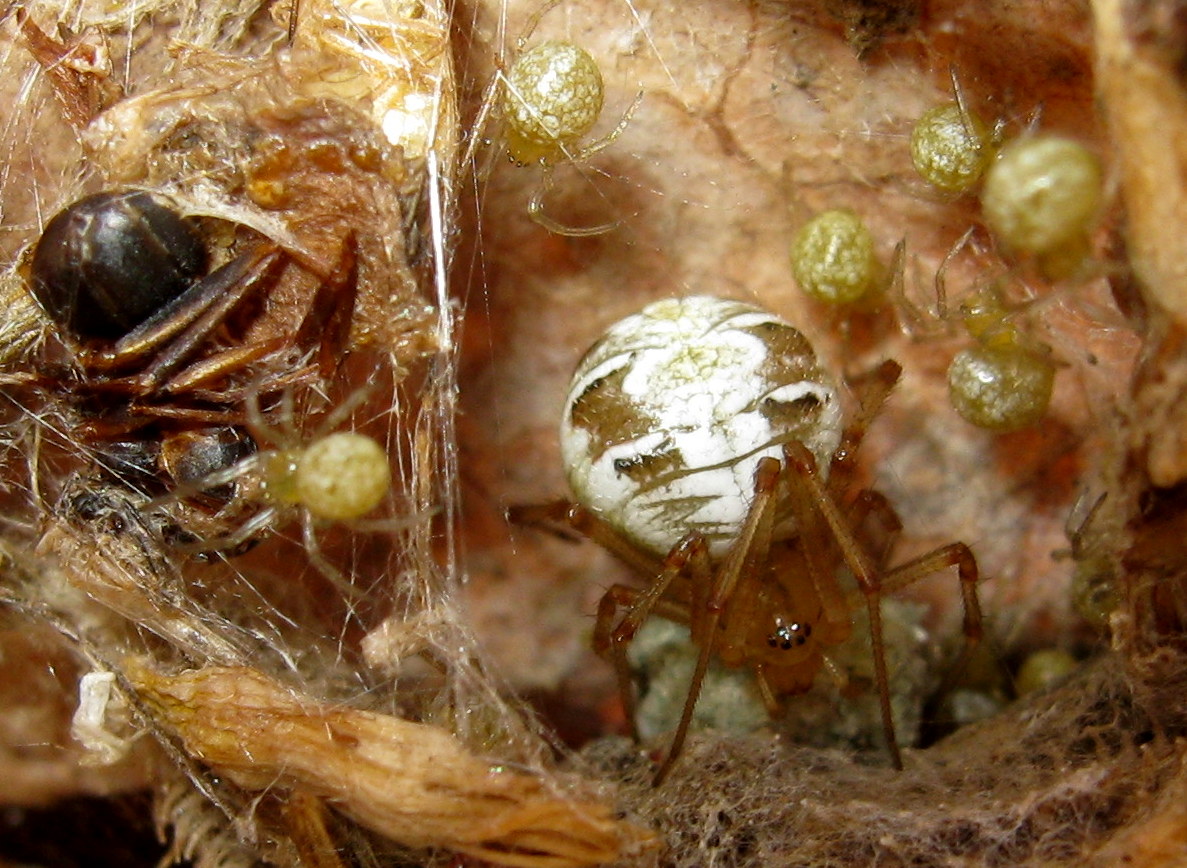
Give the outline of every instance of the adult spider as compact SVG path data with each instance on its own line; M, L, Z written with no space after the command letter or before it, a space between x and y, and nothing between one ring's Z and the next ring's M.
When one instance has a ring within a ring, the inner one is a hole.
M164 197L136 190L98 193L75 202L48 222L30 258L29 289L52 322L67 363L55 365L52 344L42 367L49 371L23 381L65 395L68 400L54 405L67 422L69 446L82 446L108 476L149 491L184 485L235 464L255 448L243 424L245 389L259 390L262 377L269 392L331 372L343 350L353 311L356 280L353 242L348 238L338 268L321 284L295 334L249 342L234 340L236 318L254 320L260 311L249 309L249 302L276 284L290 258L272 243L251 243L225 264L206 274L207 256L202 235ZM317 365L309 364L303 356L319 343Z
M829 649L850 638L853 608L867 607L884 736L895 767L902 767L891 711L881 625L880 596L952 565L959 571L969 647L981 638L976 559L964 543L951 543L893 568L886 565L889 546L871 546L866 535L872 521L879 518L893 534L901 527L887 500L872 490L851 493L856 453L868 425L899 378L900 367L890 360L855 383L861 409L844 425L839 391L802 334L783 320L748 304L709 297L659 301L612 326L582 359L573 378L561 425L561 448L576 500L513 509L514 521L570 528L597 542L653 582L642 590L616 583L601 597L594 634L595 650L614 664L624 705L634 726L634 701L626 649L641 624L653 613L687 625L700 651L680 720L654 781L661 783L681 751L710 659L715 655L727 666L751 668L769 713L777 714L783 697L806 692L822 668L843 682L845 675L829 662ZM858 587L849 593L837 582L840 568L851 570Z

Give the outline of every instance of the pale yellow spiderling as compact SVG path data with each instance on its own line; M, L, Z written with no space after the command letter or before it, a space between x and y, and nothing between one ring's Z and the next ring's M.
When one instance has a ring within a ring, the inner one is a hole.
M1050 135L1033 135L1020 138L1004 146L987 172L981 194L981 202L985 221L996 237L1012 251L1049 257L1069 246L1078 246L1092 227L1103 200L1103 173L1099 160L1083 145L1065 137Z
M599 120L604 102L604 83L599 65L586 50L570 42L549 40L520 54L503 80L502 103L507 151L510 160L520 166L538 165L543 173L541 184L529 200L528 211L534 221L555 234L577 237L602 234L616 228L616 222L583 227L568 226L553 219L544 212L543 198L552 188L554 167L564 164L581 164L615 141L626 127L641 98L641 93L628 109L616 127L604 136L590 141L584 139Z
M233 552L259 538L262 533L294 520L299 521L305 550L314 568L349 593L351 580L322 554L317 530L330 523L344 523L358 531L394 532L404 530L426 517L397 520L383 514L371 519L392 497L391 459L383 445L369 435L352 430L335 431L370 394L368 389L357 390L334 408L311 433L302 435L290 403L284 403L277 427L266 421L253 393L246 399L247 427L259 449L225 469L197 478L156 501L163 504L235 482L236 497L219 513L234 524L234 530L222 536L197 540L192 546L198 553Z
M1056 366L1046 348L1027 338L1008 318L1008 312L996 291L989 289L977 294L962 306L963 324L977 343L955 355L948 369L949 399L954 409L967 421L979 427L999 432L1015 431L1036 424L1046 413L1052 396Z
M391 475L386 452L374 438L354 432L337 432L315 440L303 449L277 451L265 464L264 477L265 491L277 502L303 506L316 518L334 521L342 521L361 518L376 509L386 496L391 486Z
M956 194L967 192L979 182L993 155L990 133L981 118L954 101L936 106L925 112L912 128L910 147L913 166L921 177L932 186L945 193Z
M579 156L583 150L579 143L599 119L603 105L604 87L600 69L591 55L579 46L562 41L546 41L520 55L509 71L504 89L503 104L508 154L518 164L552 163Z
M804 225L794 237L791 247L791 260L794 277L802 290L815 299L833 304L844 304L856 302L878 287L883 277L883 270L875 253L873 236L859 215L847 208L824 211Z
M1063 648L1045 648L1032 653L1024 660L1017 674L1015 688L1020 696L1048 688L1064 679L1074 671L1078 664L1074 656Z
M614 128L599 138L586 139L601 118L605 95L605 88L601 68L588 50L567 40L549 39L528 48L528 42L538 23L562 0L549 0L531 15L516 43L518 53L506 64L501 64L482 101L474 127L481 130L492 115L502 119L504 146L511 162L521 167L537 167L542 180L528 202L529 216L542 227L557 234L576 237L603 234L617 227L617 221L588 226L569 226L545 214L544 199L554 185L553 170L564 165L580 165L614 142L624 131L643 96L640 92ZM474 135L462 160L464 166L473 162L481 137Z

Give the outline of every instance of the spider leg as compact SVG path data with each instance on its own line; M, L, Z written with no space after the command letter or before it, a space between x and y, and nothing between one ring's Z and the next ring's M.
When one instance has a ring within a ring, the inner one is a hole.
M897 513L886 497L879 492L871 489L864 489L859 492L848 509L846 517L851 528L862 529L869 527L866 523L876 519L880 533L875 543L868 538L872 535L868 533L862 535L867 547L876 549L874 553L874 560L882 568L889 562L892 551L902 530L902 524Z
M547 215L544 210L544 197L551 191L553 184L553 166L545 164L541 182L529 200L528 211L532 220L550 232L569 237L590 237L610 232L620 225L619 220L587 227L575 227L560 223ZM562 152L568 164L581 164L614 142L625 129L643 97L644 93L640 92L626 111L616 127L604 136L571 153L562 145Z
M270 370L252 382L216 388L202 388L207 384L200 384L188 394L197 400L229 406L238 406L243 404L250 393L271 393L287 389L312 386L319 375L314 365L298 365L284 370ZM155 415L157 408L150 405L150 409L146 409L142 412ZM246 354L246 364L256 360L254 354ZM193 367L201 367L205 362L198 362ZM243 422L243 415L241 411L239 421ZM284 346L275 348L283 352ZM227 369L221 373L227 373L232 369ZM140 409L139 405L132 405L136 409ZM268 358L266 352L263 358Z
M523 50L526 46L528 41L534 33L536 28L543 17L564 0L548 0L530 15L524 25L521 33L516 40L516 46L518 50Z
M335 405L331 411L321 420L313 434L314 440L323 437L335 430L349 419L353 413L364 405L375 393L377 386L372 382L353 389L351 393Z
M784 448L788 464L816 501L821 515L829 526L844 560L856 579L868 610L876 679L882 713L884 733L896 768L902 769L901 754L897 745L890 705L880 605L881 595L901 589L927 576L955 566L958 572L964 613L965 647L954 671L960 671L982 639L983 622L977 589L979 573L975 558L968 546L960 542L948 544L882 573L862 548L828 490L819 477L812 454L799 443L791 443ZM850 598L851 608L861 604L859 600Z
M957 256L965 247L969 245L976 230L976 226L970 226L950 248L938 267L934 281L934 290L936 302L935 309L935 317L945 323L949 318L948 297L946 278L948 270ZM962 106L962 115L967 115Z
M571 543L579 542L583 534L567 520L570 509L583 509L566 500L562 499L542 504L519 504L511 506L505 510L505 518L510 524L536 528L556 537Z
M561 501L536 506L516 507L509 511L509 518L518 523L571 529L594 541L646 575L657 576L648 588L641 591L613 585L600 601L595 629L595 650L614 664L624 705L634 727L634 697L625 649L643 622L654 613L686 623L699 652L681 715L669 746L653 778L654 786L662 783L683 748L708 667L720 641L732 641L731 631L721 622L740 583L756 581L768 559L775 518L777 487L781 472L780 461L768 457L759 462L755 473L754 496L740 531L716 572L711 568L706 540L698 534L682 538L658 567L653 558L620 536L608 523L583 506ZM682 576L690 580L691 600L687 608L664 597L674 581ZM620 607L629 607L625 616L615 624L614 618ZM771 707L778 707L772 696Z
M683 745L718 632L716 625L738 579L738 573L753 560L743 550L751 546L738 542L731 551L733 555L715 576L712 570L704 537L693 533L677 543L661 563L622 537L612 526L585 507L562 500L546 504L514 507L507 514L513 522L541 527L551 531L570 529L595 542L644 575L656 577L644 591L616 584L607 590L599 602L594 634L594 651L613 663L625 712L637 739L634 691L626 650L640 626L654 613L689 626L693 639L701 647L677 730L653 781L656 786L662 782ZM773 518L773 494L779 463L772 460L755 485L766 490L756 496L747 525L739 539L751 540L762 529L768 541ZM680 576L689 578L692 590L692 605L687 607L664 597L669 588ZM622 606L629 610L616 624L615 617Z
M260 245L246 252L213 272L115 343L111 349L94 354L87 362L90 367L109 370L142 360L155 353L153 360L142 372L127 380L132 390L141 394L148 394L156 390L189 361L218 326L247 298L273 283L286 260L282 252L272 245Z
M766 665L758 662L754 667L753 671L756 684L769 717L774 718L779 714L782 708L782 703L772 686L768 677Z
M361 592L355 586L353 580L328 560L317 537L314 516L307 510L302 510L301 526L303 547L311 563L319 573L341 592L344 600L358 600Z
M605 135L581 147L577 152L573 153L563 150L567 159L572 162L579 162L587 160L614 142L625 130L643 98L644 94L641 90L636 95L618 123L612 130Z
M358 289L358 271L357 240L353 230L344 240L339 259L332 273L320 284L296 333L295 342L301 348L317 345L317 362L322 378L330 379L345 354L353 321Z
M901 754L897 741L890 700L889 681L886 664L880 601L883 592L882 577L869 556L862 548L830 492L820 478L811 452L800 443L794 441L785 445L784 452L792 485L801 485L815 503L819 515L827 525L842 558L854 576L864 597L869 619L872 653L884 735L894 768L903 769ZM812 546L806 546L810 553Z
M840 443L834 453L829 467L829 487L832 492L846 491L855 471L855 456L870 424L880 411L885 401L901 376L901 366L893 360L886 360L873 370L852 380L850 384L859 398L859 408L853 420L843 431Z
M175 483L168 492L147 502L144 508L151 510L161 506L190 498L210 489L234 483L248 471L257 471L263 462L261 454L256 452L240 459L230 466L219 469L204 475L199 479Z
M208 538L187 542L171 542L169 548L176 552L206 557L217 555L224 557L232 557L249 549L255 539L274 522L278 512L275 507L266 507L243 520L233 532L214 538ZM151 501L148 506L163 505L182 499L183 495L172 493Z
M277 429L272 426L265 417L260 402L260 389L257 387L249 389L244 396L244 421L250 433L259 444L272 444L277 445L291 443L297 438L296 433L283 429ZM291 390L285 390L282 394L282 403L287 398L291 405ZM290 407L287 412L292 412Z
M485 178L485 172L481 173L477 172L476 157L479 146L491 144L483 134L497 103L499 90L505 86L505 75L500 67L492 77L484 89L479 105L480 109L466 135L466 146L461 159L456 165ZM487 168L489 172L489 162Z
M963 543L957 542L942 546L890 570L882 579L882 591L888 593L906 587L927 576L956 566L962 598L964 646L955 664L950 668L939 693L943 693L952 686L951 682L962 673L984 637L983 617L978 594L979 572L973 552Z
M528 212L531 219L541 227L552 233L568 237L589 237L607 233L615 229L620 224L616 221L585 227L576 227L561 223L546 214L544 210L544 198L553 188L553 169L550 165L542 168L542 181L529 199Z
M627 648L644 622L654 614L681 623L689 623L688 609L663 598L673 581L683 575L691 575L695 581L699 576L703 581L709 574L707 547L702 536L690 535L678 543L664 561L664 566L653 583L646 589L640 590L621 585L612 585L599 601L593 641L594 650L600 656L611 661L615 670L621 701L634 738L638 740L635 697L627 653ZM618 622L614 620L620 607L627 607L627 612Z
M682 749L712 656L722 638L721 620L740 582L755 581L768 558L775 515L776 488L780 474L780 463L772 458L765 458L759 462L755 472L754 497L741 529L712 580L708 595L701 595L706 582L693 581L693 601L690 611L690 632L700 650L680 719L666 755L655 773L653 783L656 787L663 781Z
M544 504L513 506L507 510L508 520L514 524L539 528L569 541L575 541L569 530L596 543L642 575L657 576L664 567L661 562L622 537L610 524L585 507L565 500L559 500Z
M705 540L696 534L683 539L674 547L657 571L654 559L621 537L610 525L586 508L562 500L543 505L515 507L509 510L509 518L516 523L540 526L546 529L569 528L596 542L638 570L658 578L643 592L620 585L610 587L599 603L594 642L595 650L614 664L623 704L634 729L634 693L625 649L643 622L654 613L687 624L700 650L679 723L652 783L660 785L682 750L709 663L716 648L720 620L739 582L753 578L757 566L766 561L774 519L775 495L780 469L778 460L765 459L756 470L754 498L740 534L716 575L711 570ZM691 579L692 605L687 609L663 597L671 585L681 575ZM620 606L630 609L616 625L613 620Z
M611 586L599 601L594 630L593 645L595 652L614 666L621 701L634 738L638 740L635 696L626 650L642 622L653 612L687 625L690 615L679 606L661 599L663 594L694 557L692 540L682 540L662 563L623 538L610 524L585 507L563 500L541 504L512 506L507 512L508 520L515 524L537 527L571 542L577 541L571 532L595 542L642 575L658 577L648 589L641 590L617 584ZM698 571L709 572L702 539L695 557ZM630 609L617 624L614 619L621 606Z

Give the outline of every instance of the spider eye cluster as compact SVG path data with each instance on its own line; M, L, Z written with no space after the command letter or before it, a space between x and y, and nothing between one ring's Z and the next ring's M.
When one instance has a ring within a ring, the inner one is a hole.
M711 553L718 554L737 535L753 495L755 466L764 457L782 458L783 444L795 440L807 446L826 469L839 442L843 423L837 385L817 359L808 340L788 322L749 304L706 296L659 301L611 326L580 362L572 380L561 423L561 452L574 495L642 547L661 555L688 532L700 532L708 541Z
M165 197L141 191L95 193L76 202L49 220L33 252L30 273L32 294L54 322L82 338L115 339L132 330L185 291L206 269L207 255L203 241L193 224L181 216Z
M522 165L557 159L562 156L566 147L586 134L598 120L603 106L604 88L600 69L590 54L572 43L548 40L521 54L508 73L504 90L503 111L507 126L508 151L513 161Z
M773 649L787 651L804 646L812 636L812 628L810 624L797 622L785 623L778 620L776 628L767 638L767 644Z

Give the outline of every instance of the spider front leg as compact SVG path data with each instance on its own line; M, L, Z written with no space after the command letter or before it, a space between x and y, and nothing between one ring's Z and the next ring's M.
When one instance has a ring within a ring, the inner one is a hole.
M587 508L564 500L546 504L514 507L507 512L512 523L537 526L547 530L572 530L596 543L644 575L655 577L648 587L641 590L618 584L611 586L599 601L593 641L594 651L614 665L619 693L634 738L638 740L635 692L626 650L647 618L656 615L689 626L694 642L701 640L701 650L675 734L653 782L661 783L682 748L718 633L716 625L744 559L734 558L715 574L711 566L706 540L697 533L681 538L661 563L624 538L614 527ZM689 581L691 606L667 597L677 578ZM626 614L615 620L621 608L627 608ZM770 477L773 489L774 474L768 473L764 478Z
M898 746L890 699L880 604L882 589L880 573L857 539L829 490L820 478L813 455L803 444L795 441L785 444L784 451L789 484L793 490L792 503L797 506L797 521L811 520L804 504L811 502L814 511L825 523L842 559L854 576L864 597L868 614L876 687L878 692L884 735L895 769L903 769L901 754ZM820 567L813 571L820 574Z
M597 544L625 563L641 575L657 576L662 568L661 561L640 549L624 537L608 522L584 506L565 500L558 500L543 504L511 506L507 511L507 520L514 525L536 527L572 542L578 540L570 531Z
M599 545L641 575L656 577L651 586L642 590L619 584L612 585L599 601L593 639L594 652L614 665L621 701L634 738L638 741L635 694L626 650L642 625L652 613L686 625L690 619L687 607L663 598L673 581L682 574L705 576L709 573L707 550L703 538L691 536L679 542L662 562L637 547L621 535L613 526L586 507L564 500L541 504L512 506L506 514L512 524L541 528L571 542L577 539L570 531ZM621 608L629 609L621 619L615 620Z
M957 542L942 546L890 570L883 578L882 585L883 592L891 592L906 587L927 576L956 566L962 598L964 647L955 664L951 667L940 692L944 692L964 669L984 637L983 617L978 594L979 570L973 553L965 543Z
M744 597L751 602L756 598L754 591L768 559L775 516L776 489L780 473L779 461L765 457L758 464L755 474L754 496L740 532L715 572L706 571L693 575L689 623L692 640L700 649L680 718L668 750L653 779L653 786L661 785L682 750L711 659L720 645L741 646L748 616L754 612L749 606L740 617L731 618L735 594L741 589L745 591Z
M897 512L884 495L872 489L862 489L847 508L846 519L850 527L861 533L867 549L873 552L875 562L880 569L884 569L888 563L903 527Z
M546 161L541 168L542 175L540 183L529 199L528 212L531 219L545 229L556 234L569 237L591 237L611 232L621 224L619 220L583 227L572 226L559 222L545 212L545 199L554 186L553 173L557 164ZM572 153L561 144L562 163L581 167L592 157L614 142L627 127L644 95L640 92L626 111L616 127L606 135Z
M854 534L852 527L818 473L813 455L799 443L790 443L784 448L788 472L794 474L793 483L800 485L814 503L837 545L842 558L858 582L858 590L850 598L850 606L860 605L857 594L863 596L868 613L872 652L884 733L894 766L901 770L902 761L896 738L890 699L880 605L881 595L904 588L925 577L953 566L957 568L964 610L964 630L966 646L958 666L962 666L981 639L983 632L982 617L977 588L979 573L975 557L964 543L951 543L885 572L870 558Z
M635 694L627 652L630 643L646 620L654 615L685 625L689 625L690 613L686 607L665 597L673 582L684 575L695 585L706 583L711 576L706 542L702 536L694 534L681 540L667 556L654 582L643 591L618 584L611 586L599 601L593 644L596 653L611 662L615 670L621 701L634 738L639 740ZM621 619L614 621L621 606L629 610Z

